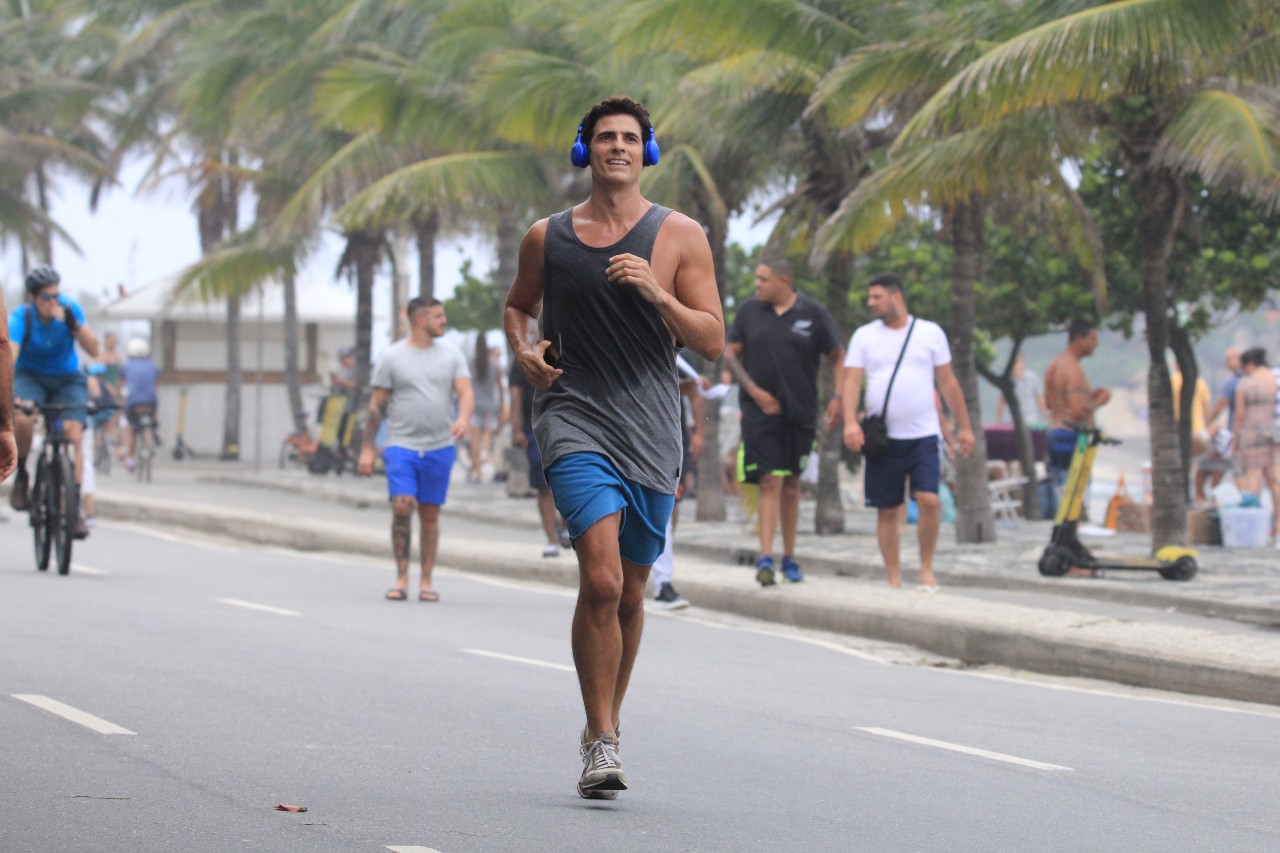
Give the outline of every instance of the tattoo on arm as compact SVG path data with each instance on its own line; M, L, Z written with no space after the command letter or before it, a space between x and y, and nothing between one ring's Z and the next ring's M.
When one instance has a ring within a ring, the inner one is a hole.
M374 442L386 413L387 403L385 399L379 400L376 396L371 399L367 414L365 429L364 446L374 448Z
M742 388L749 391L755 384L743 366L737 354L726 348L724 355L724 364Z

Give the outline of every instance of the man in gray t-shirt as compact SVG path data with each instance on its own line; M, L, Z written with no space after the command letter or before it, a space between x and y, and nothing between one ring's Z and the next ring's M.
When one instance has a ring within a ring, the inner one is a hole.
M392 537L397 573L396 585L384 595L389 600L401 601L407 599L411 520L416 506L421 528L421 562L420 601L439 601L439 596L431 584L438 543L440 506L445 502L451 470L456 459L456 440L464 435L472 414L473 398L468 362L460 350L440 339L446 328L445 308L438 300L416 297L407 306L410 336L390 347L375 367L363 445L356 470L365 477L372 474L375 450L374 440L384 419L387 423L387 438L382 452L393 514Z

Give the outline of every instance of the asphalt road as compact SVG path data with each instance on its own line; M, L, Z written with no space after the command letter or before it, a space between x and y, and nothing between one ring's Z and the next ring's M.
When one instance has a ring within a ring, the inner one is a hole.
M370 558L257 549L123 525L102 524L80 549L68 578L35 572L24 525L0 527L0 850L31 850L647 850L1280 850L1280 710L986 670L973 673L920 653L851 638L796 631L699 611L651 617L623 720L623 756L633 787L612 804L580 800L575 793L581 712L567 639L573 596L565 590L441 572L441 604L383 602L390 567ZM307 806L305 814L275 811L277 803Z

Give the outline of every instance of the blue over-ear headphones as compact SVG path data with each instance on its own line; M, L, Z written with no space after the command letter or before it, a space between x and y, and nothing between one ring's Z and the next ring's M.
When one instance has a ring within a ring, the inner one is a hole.
M583 125L580 124L577 133L577 137L571 148L570 159L573 166L579 168L586 168L589 164L589 148L582 138L583 130ZM659 161L661 152L655 136L655 129L651 126L649 130L649 136L644 145L643 151L642 166L649 166L656 165Z

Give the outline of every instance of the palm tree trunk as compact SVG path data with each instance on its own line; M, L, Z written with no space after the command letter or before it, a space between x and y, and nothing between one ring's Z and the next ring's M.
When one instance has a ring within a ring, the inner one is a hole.
M1138 228L1140 269L1150 363L1147 382L1153 490L1152 529L1153 545L1160 546L1182 543L1185 538L1186 491L1181 449L1173 412L1172 387L1165 357L1170 345L1169 333L1168 262L1181 209L1181 202L1176 179L1165 170L1139 162L1133 185L1138 207Z
M237 291L227 294L227 366L225 391L223 448L220 458L225 461L239 460L240 448L240 428L243 378L241 352L242 334L241 311L241 294Z
M1026 413L1022 411L1012 376L1012 366L1018 356L1022 340L1015 339L1005 366L1001 374L996 374L979 363L977 367L979 374L998 389L1010 413L1014 428L1016 453L1027 482L1023 487L1023 517L1028 520L1037 520L1041 518L1034 446L1026 420Z
M1177 411L1178 433L1180 453L1182 466L1183 495L1191 494L1192 427L1193 423L1192 413L1196 387L1199 378L1197 361L1191 339L1185 329L1175 323L1170 324L1170 346L1174 353L1178 368L1182 376L1182 382L1179 399L1173 401Z
M297 308L296 277L290 269L282 272L282 287L284 307L284 364L287 395L295 431L299 433L305 432L307 427L301 387L299 365L299 326Z
M703 419L704 445L702 454L697 461L698 487L695 518L700 521L724 521L727 517L726 501L721 476L721 464L722 450L720 446L721 400L706 400L703 407ZM725 266L725 248L728 237L727 223L717 222L714 217L705 217L709 227L708 237L713 256L713 265L720 297L723 305L727 281ZM713 381L718 381L720 361L710 366L714 376Z
M416 215L411 222L415 232L419 263L419 295L429 299L434 298L435 270L435 243L439 230L439 214L433 210Z
M839 480L843 446L843 425L838 422L829 428L821 420L818 428L819 476L815 509L815 532L821 535L844 533L846 528L846 518L839 486ZM838 333L843 336L849 328L849 291L853 273L851 255L839 254L829 259L825 272L826 305L832 316ZM826 404L837 390L834 385L835 370L824 360L820 374L820 413L825 411Z
M349 233L347 252L352 261L355 273L357 297L356 318L356 390L354 404L363 427L363 417L368 403L371 372L372 312L374 277L381 247L381 240L376 232L362 230Z
M974 194L969 201L949 208L946 217L951 230L954 254L951 288L951 342L954 372L962 390L975 438L974 450L968 458L957 456L955 463L957 475L956 505L957 509L956 538L959 543L996 542L996 532L991 512L988 486L987 459L980 405L974 341L976 300L975 287L979 273L984 237L984 211L980 197Z
M407 317L402 316L408 301L409 274L408 269L408 248L410 237L409 228L403 224L394 228L391 244L391 261L393 269L392 306L392 320L389 326L389 341L393 343L408 335Z

